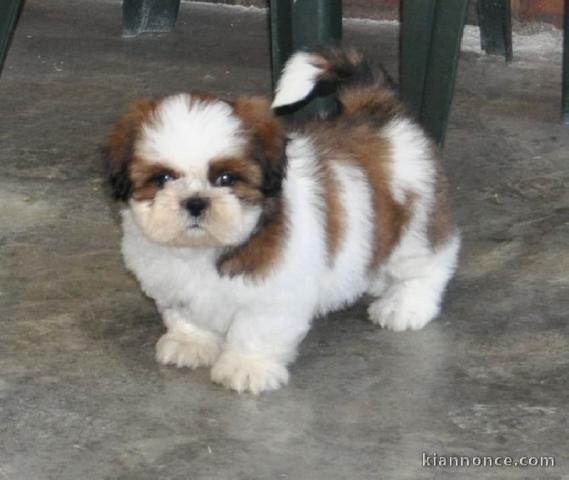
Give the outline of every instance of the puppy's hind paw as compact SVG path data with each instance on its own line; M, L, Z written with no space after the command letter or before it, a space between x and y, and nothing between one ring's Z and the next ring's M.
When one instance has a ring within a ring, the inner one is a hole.
M383 328L394 331L417 330L421 329L433 319L439 313L439 308L434 298L428 295L422 295L418 292L410 289L393 288L383 297L373 302L368 309L368 314L371 322L379 325Z
M158 340L156 347L156 358L159 363L165 365L174 365L178 367L188 367L193 369L202 366L208 366L213 364L220 354L221 346L221 341L213 335L209 336L192 336L184 333L169 331Z
M212 368L211 375L212 381L223 385L240 393L247 392L258 394L264 391L275 390L288 383L289 374L285 365L267 357L259 355L239 353L229 350L222 354Z

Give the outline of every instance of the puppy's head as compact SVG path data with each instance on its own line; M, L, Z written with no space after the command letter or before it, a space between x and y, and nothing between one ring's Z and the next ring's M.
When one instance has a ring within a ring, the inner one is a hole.
M254 233L280 193L286 165L284 132L279 121L272 115L269 102L262 97L247 97L228 102L208 94L197 92L138 102L116 125L109 139L110 179L115 198L128 203L136 222L148 238L161 244L183 247L225 247L239 245Z

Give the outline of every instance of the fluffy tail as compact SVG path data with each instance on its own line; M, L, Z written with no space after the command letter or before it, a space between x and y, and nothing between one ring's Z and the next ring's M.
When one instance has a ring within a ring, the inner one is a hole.
M357 50L328 47L308 52L297 52L287 61L277 86L274 100L272 105L274 109L294 104L303 100L312 95L322 95L335 94L339 101L345 113L385 114L386 102L390 104L392 108L399 107L393 87L393 82L382 66L371 65Z

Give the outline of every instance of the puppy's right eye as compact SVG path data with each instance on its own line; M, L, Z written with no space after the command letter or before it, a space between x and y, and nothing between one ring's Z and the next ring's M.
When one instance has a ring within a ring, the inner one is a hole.
M156 186L161 187L166 183L172 180L174 180L174 178L171 174L167 173L164 172L153 176L150 180L150 181L156 185Z
M235 182L235 176L230 173L226 172L224 172L218 176L214 182L215 186L224 187L228 187L232 186Z

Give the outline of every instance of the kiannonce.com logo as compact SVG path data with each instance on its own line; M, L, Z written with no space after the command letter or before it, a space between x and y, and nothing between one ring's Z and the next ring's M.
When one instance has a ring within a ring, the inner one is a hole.
M555 457L551 456L521 456L517 457L511 456L476 456L454 455L442 455L435 453L422 452L422 466L434 468L459 468L480 467L489 468L502 467L535 468L551 468L555 467Z

